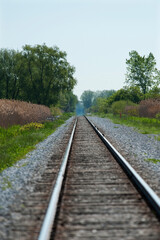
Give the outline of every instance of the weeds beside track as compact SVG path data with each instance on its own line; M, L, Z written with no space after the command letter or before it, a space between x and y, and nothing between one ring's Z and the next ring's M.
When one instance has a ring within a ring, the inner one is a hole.
M58 127L64 123L70 116L71 118L71 114L64 114L59 118L57 119L52 122L47 121L43 123L43 127L36 127L36 124L31 127L24 128L24 126L17 125L7 128L9 129L0 128L0 172L7 168L11 166L17 161L24 157L28 152L34 149L36 144L44 139L55 131L57 127Z
M160 121L159 119L151 118L138 117L123 115L120 117L119 115L107 114L99 114L96 116L104 118L109 118L113 123L118 124L127 125L125 126L133 127L139 132L143 134L160 134ZM160 137L158 137L157 140L160 140Z

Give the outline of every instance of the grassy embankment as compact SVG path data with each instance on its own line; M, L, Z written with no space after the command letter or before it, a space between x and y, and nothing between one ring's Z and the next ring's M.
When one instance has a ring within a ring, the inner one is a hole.
M98 114L99 117L105 118L109 118L113 123L118 124L125 125L130 127L134 127L137 132L144 134L158 134L155 137L156 140L160 141L160 136L158 136L160 133L160 120L158 119L150 118L138 117L122 115L121 119L120 116L111 114ZM158 159L145 159L146 161L150 161L154 163L156 163L160 162L160 160Z
M131 116L122 115L121 119L120 116L111 114L98 114L99 117L105 118L109 118L113 123L118 124L127 125L125 126L133 127L139 132L143 134L160 134L160 120L156 119L148 118L137 117ZM160 138L159 139L160 141Z
M36 144L44 139L56 130L56 128L63 124L70 116L71 118L71 114L63 114L61 117L52 122L45 122L42 124L37 123L33 124L33 123L22 126L18 125L10 127L6 129L0 127L0 172L7 168L11 166L17 161L24 157L25 156L27 152L34 149Z

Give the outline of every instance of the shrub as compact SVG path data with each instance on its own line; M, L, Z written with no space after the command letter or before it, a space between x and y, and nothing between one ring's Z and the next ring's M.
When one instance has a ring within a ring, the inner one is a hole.
M20 131L26 131L35 129L39 129L44 127L44 125L40 123L32 123L34 122L27 124L21 127L20 126Z
M40 122L46 120L47 117L51 116L51 112L49 108L43 105L33 104L26 102L23 101L9 100L0 99L0 126L3 127L8 127L14 125L22 125L33 122Z
M133 106L126 106L125 109L125 113L130 116L139 116L139 106L137 105Z
M50 107L51 113L53 116L58 116L62 115L62 113L61 109L57 107L52 106Z
M122 100L121 101L117 101L113 103L111 107L113 114L118 114L125 113L125 110L126 106L130 106L134 105L134 103L130 101L126 101Z
M156 114L156 119L160 119L160 112Z
M139 111L139 113L140 117L144 117L155 118L156 116L160 111L160 99L146 99L148 100L144 100L140 102Z

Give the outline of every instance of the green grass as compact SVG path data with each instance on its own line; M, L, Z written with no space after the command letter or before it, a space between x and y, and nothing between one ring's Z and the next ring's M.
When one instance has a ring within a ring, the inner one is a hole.
M32 128L22 128L24 127L18 125L16 126L9 127L8 129L0 128L0 172L7 168L11 166L17 161L24 157L28 152L34 149L36 144L44 139L56 130L56 128L63 124L70 116L71 118L71 114L63 114L61 117L52 122L44 122L42 128L30 127Z
M3 177L3 180L1 184L2 188L2 190L5 190L9 188L12 188L12 185L8 177Z
M159 159L155 159L147 158L149 159L145 159L145 161L148 161L153 163L156 164L159 162L160 162L160 160Z
M145 118L139 117L134 117L130 116L122 115L121 119L120 116L111 114L103 114L102 116L107 118L111 119L113 123L118 124L127 125L125 126L133 127L139 132L143 134L160 134L160 120L156 119ZM156 138L158 139L156 140L160 140L160 136ZM101 114L97 116L101 117L101 115Z

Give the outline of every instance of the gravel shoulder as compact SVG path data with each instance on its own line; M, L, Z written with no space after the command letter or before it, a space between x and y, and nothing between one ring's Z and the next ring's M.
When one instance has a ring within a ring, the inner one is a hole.
M131 165L154 190L160 197L160 161L156 164L152 162L146 161L146 159L160 159L160 141L156 141L155 135L149 134L142 134L137 132L133 127L129 127L122 125L112 123L110 119L95 117L88 117L105 135L106 137L113 145L128 161Z

